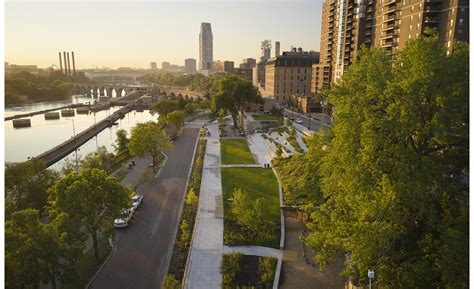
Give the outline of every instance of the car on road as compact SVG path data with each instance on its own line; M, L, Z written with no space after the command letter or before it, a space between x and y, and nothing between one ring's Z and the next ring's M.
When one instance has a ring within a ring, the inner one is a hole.
M133 205L133 209L136 210L137 210L140 205L142 204L143 200L143 195L136 195L132 197Z
M303 120L300 118L296 118L295 121L296 123L301 124L303 123Z
M133 216L134 210L133 208L128 208L130 209L123 209L121 213L118 218L114 220L114 227L117 228L123 228L128 227L130 221Z

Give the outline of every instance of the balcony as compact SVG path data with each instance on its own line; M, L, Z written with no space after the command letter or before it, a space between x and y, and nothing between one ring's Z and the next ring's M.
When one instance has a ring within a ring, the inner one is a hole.
M394 0L387 0L384 4L383 2L383 6L387 6L393 4L394 4L398 1Z
M347 24L348 24L352 23L352 17L350 17L348 16L347 20Z
M374 11L374 8L372 7L367 7L366 13L370 13Z
M381 32L397 29L398 27L397 25L391 24L392 25L388 25L380 30L383 31Z
M386 22L390 22L394 21L396 17L395 16L395 15L391 16L390 16L384 19L383 22L385 23Z
M385 39L389 39L399 36L394 33L386 33L388 34L382 35L380 39L384 40Z
M382 13L384 14L388 14L396 11L396 6L392 6L394 7L388 7L388 8L387 10Z

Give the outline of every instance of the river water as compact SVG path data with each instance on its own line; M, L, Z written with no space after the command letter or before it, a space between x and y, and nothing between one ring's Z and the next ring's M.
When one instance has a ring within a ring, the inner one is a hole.
M88 114L88 115L77 114L73 117L62 117L57 120L44 120L44 113L30 117L32 126L28 128L13 128L12 120L4 122L5 140L5 162L22 162L40 154L73 137L74 133L77 134L110 115L122 107L111 107L110 109ZM157 115L152 116L146 109L144 112L139 112L133 111L127 114L124 118L117 121L118 124L104 130L80 147L77 152L78 158L94 151L100 146L105 146L110 153L114 151L113 145L116 139L116 130L123 129L127 131L129 138L131 129L137 124L149 121L156 121ZM83 96L74 96L68 101L41 103L12 108L5 108L5 117L52 108L59 107L75 103L83 103L94 100L92 98ZM50 167L54 169L60 169L64 161L64 159ZM68 156L71 161L75 161L75 151Z

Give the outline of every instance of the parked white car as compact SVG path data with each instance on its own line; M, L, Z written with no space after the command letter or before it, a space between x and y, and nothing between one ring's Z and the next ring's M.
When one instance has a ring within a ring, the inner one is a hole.
M143 195L136 195L132 198L133 202L133 209L136 210L137 210L140 205L142 204L143 200Z
M303 120L300 118L296 118L295 121L296 123L301 124L303 123Z
M114 227L117 228L121 228L128 227L130 221L133 216L134 210L133 208L128 208L130 209L126 209L122 210L122 211L118 218L114 220Z

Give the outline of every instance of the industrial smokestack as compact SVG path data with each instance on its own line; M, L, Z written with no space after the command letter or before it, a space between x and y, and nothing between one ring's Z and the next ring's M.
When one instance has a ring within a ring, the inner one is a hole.
M61 56L61 52L59 52L59 56L60 66L61 73L63 73L62 60Z
M69 52L67 52L67 56L68 70L68 75L71 76L71 70L70 63Z
M63 55L64 67L64 73L67 77L68 75L67 60L66 54L67 53L63 51Z
M72 56L73 70L73 75L76 76L75 66L75 62L74 53L72 50L71 54L72 52Z
M275 43L275 57L278 57L280 54L280 43L281 42L277 41Z

